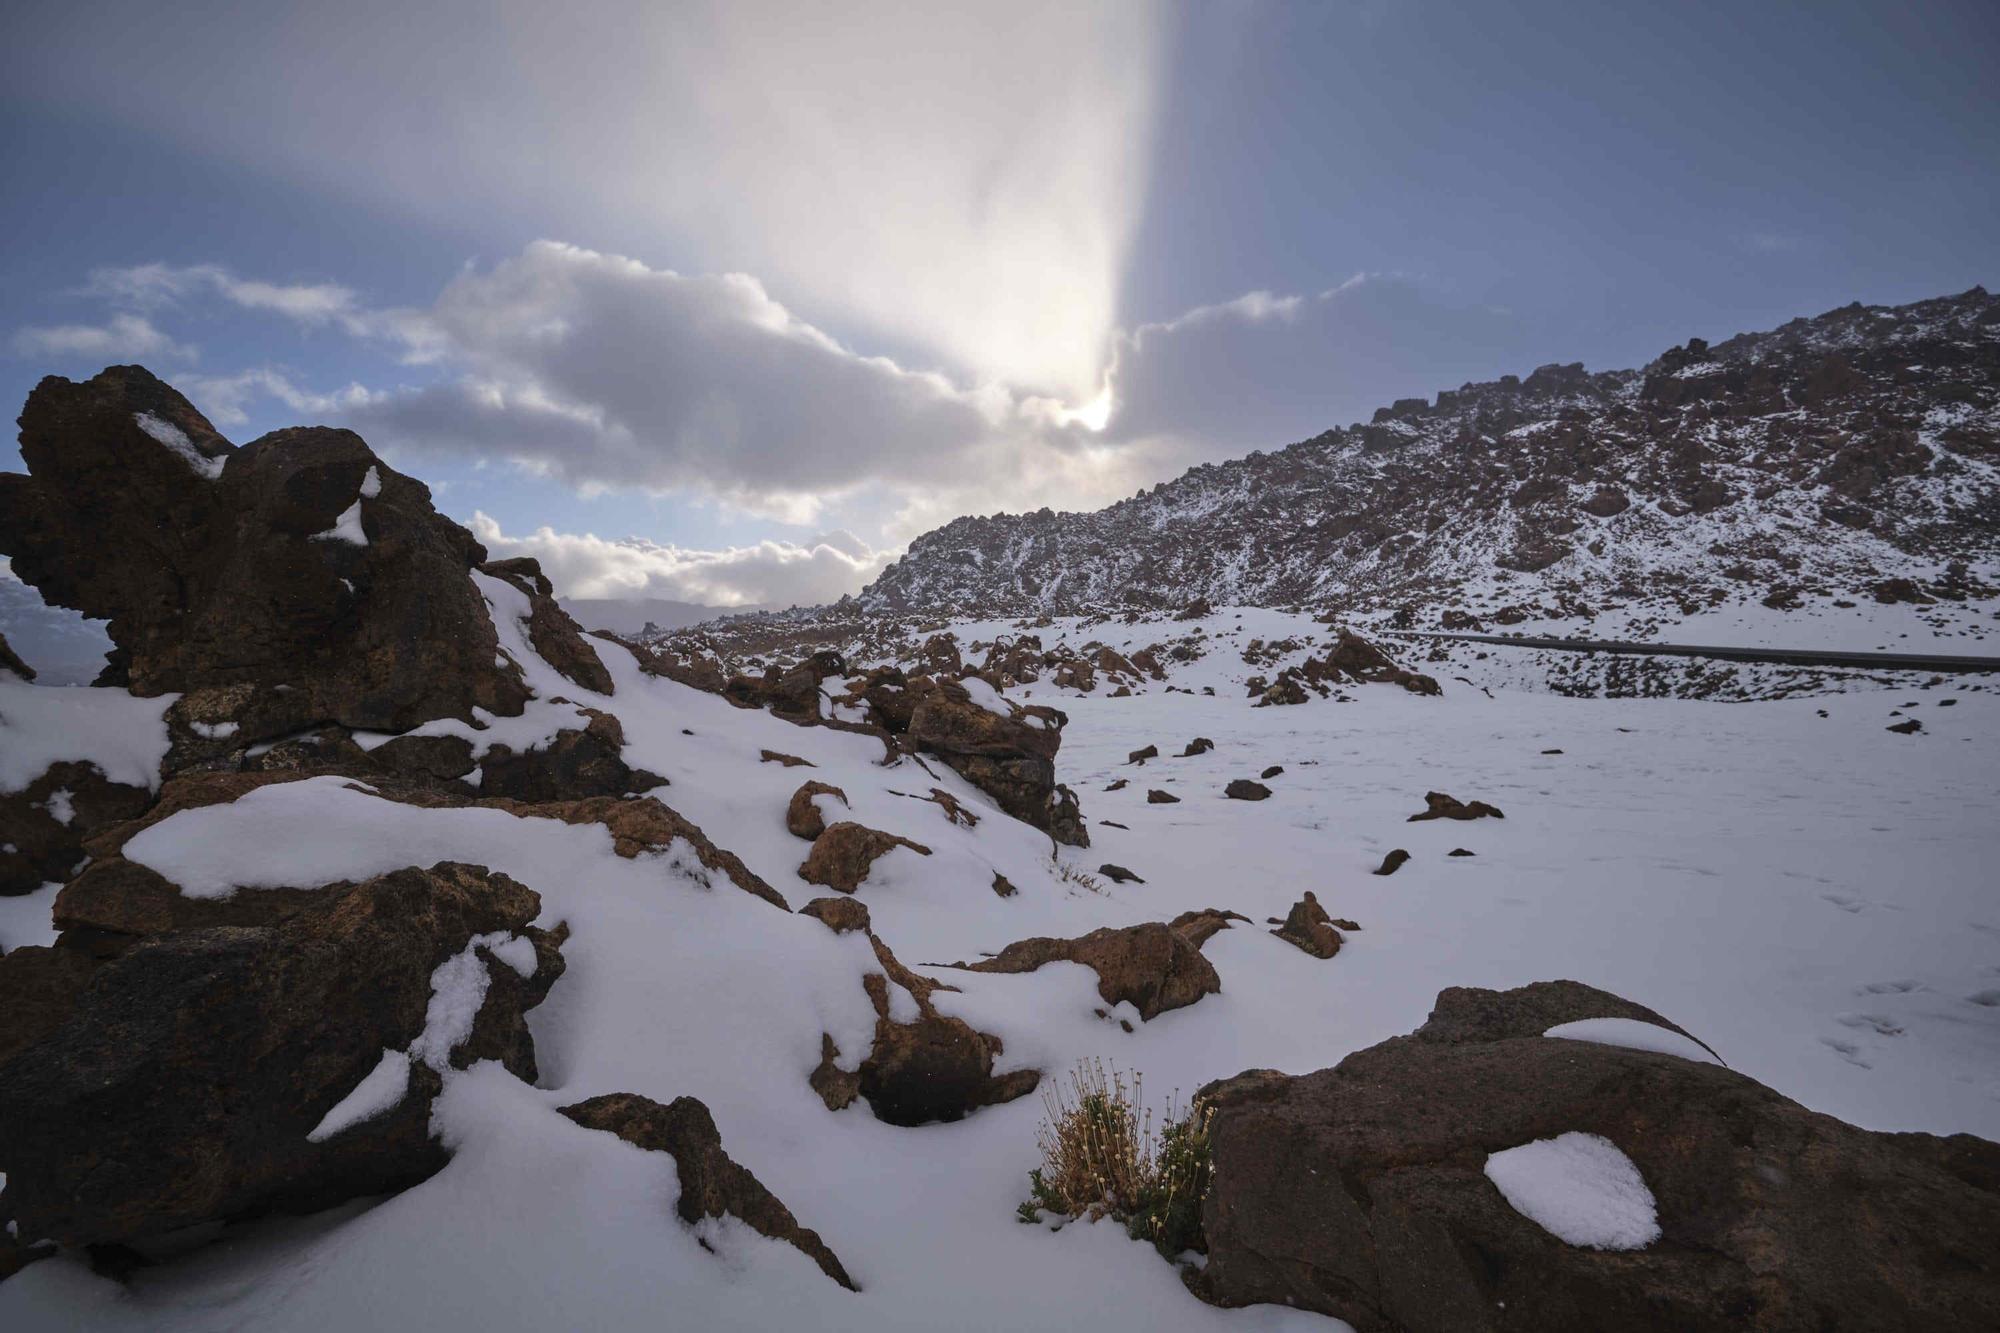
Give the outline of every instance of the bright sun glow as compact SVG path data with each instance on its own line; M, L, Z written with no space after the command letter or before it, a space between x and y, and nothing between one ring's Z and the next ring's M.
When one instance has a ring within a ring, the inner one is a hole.
M1108 380L1095 396L1079 408L1063 408L1057 414L1057 422L1063 425L1080 424L1092 432L1102 432L1108 424L1115 404L1111 386Z

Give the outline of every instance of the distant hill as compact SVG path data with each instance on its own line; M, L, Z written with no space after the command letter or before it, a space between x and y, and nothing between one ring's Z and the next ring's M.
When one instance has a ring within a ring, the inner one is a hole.
M628 637L640 634L649 623L661 630L679 629L723 616L775 609L763 604L722 607L658 598L612 599L560 598L560 604L587 630L602 630Z
M1743 600L1778 606L1807 592L1856 597L1905 578L1948 597L1991 577L2000 549L2000 300L1979 289L1895 308L1855 305L1713 346L1694 339L1641 369L1593 373L1563 364L1383 407L1372 419L1275 451L1201 467L1101 511L964 517L920 537L855 600L861 612L994 615L1214 605L1452 607L1493 614L1519 604L1582 607L1617 602L1689 610Z

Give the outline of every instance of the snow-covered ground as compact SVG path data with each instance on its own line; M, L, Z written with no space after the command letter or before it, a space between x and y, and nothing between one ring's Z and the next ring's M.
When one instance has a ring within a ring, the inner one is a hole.
M784 829L785 801L805 776L842 786L859 821L927 844L879 860L858 895L900 960L961 988L936 1002L1007 1043L1000 1069L1039 1066L1051 1080L1090 1056L1143 1075L1150 1101L1259 1065L1304 1073L1422 1022L1438 989L1574 977L1653 1007L1706 1042L1729 1064L1814 1108L1871 1128L2000 1134L2000 699L1972 677L1926 689L1910 679L1791 700L1745 703L1568 698L1438 669L1443 698L1366 685L1300 707L1251 707L1247 641L1329 632L1304 618L1232 609L1202 622L1055 624L1037 633L1132 647L1203 629L1208 653L1130 698L1016 686L1007 695L1069 712L1057 773L1082 799L1094 846L1059 850L940 765L880 767L872 738L784 722L639 671L629 653L603 645L616 697L560 692L622 718L630 762L671 779L657 794L799 905L820 894L795 874L807 846ZM877 968L864 940L776 910L680 854L618 859L605 829L473 809L417 809L318 778L168 818L126 849L196 893L233 884L310 885L451 858L502 869L542 893L544 926L568 920L567 972L532 1015L541 1087L484 1064L450 1078L433 1123L457 1154L440 1176L382 1203L243 1227L120 1288L69 1257L36 1264L0 1286L0 1328L523 1328L1326 1328L1333 1321L1273 1307L1222 1312L1192 1298L1169 1265L1113 1223L1053 1230L1015 1220L1037 1152L1038 1097L980 1110L958 1124L895 1129L858 1104L831 1114L806 1084L825 1031L856 1061L873 1020L859 977ZM573 1124L553 1108L617 1090L706 1101L730 1152L824 1237L863 1289L839 1291L801 1254L730 1222L695 1234L673 1218L674 1164ZM1088 969L1060 963L1020 976L940 970L1022 938L1158 920L1204 906L1250 916L1205 945L1224 990L1148 1022L1103 1007ZM1362 927L1332 960L1315 960L1267 932L1305 890ZM1431 789L1499 805L1505 820L1406 822ZM1225 800L1224 784L1276 766L1268 801ZM935 785L986 816L969 830L921 799ZM1011 623L957 627L962 642L1018 632ZM763 748L808 758L812 772L758 761ZM1392 877L1370 873L1397 847L1413 855ZM1110 861L1145 880L1117 886L1096 871ZM1216 742L1209 754L1172 758L1197 735ZM1166 756L1133 767L1126 754L1151 743ZM1884 730L1906 716L1925 723L1917 736ZM996 870L1020 890L1004 900L990 888ZM509 652L532 651L503 624Z

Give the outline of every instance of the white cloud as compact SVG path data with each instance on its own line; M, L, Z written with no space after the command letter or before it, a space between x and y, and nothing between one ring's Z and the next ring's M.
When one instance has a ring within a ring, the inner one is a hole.
M14 335L11 345L19 355L33 357L68 357L107 361L119 361L148 357L193 360L197 349L173 339L142 315L120 312L101 325L77 324L23 328Z
M171 376L171 383L217 426L238 426L249 420L248 405L259 396L278 400L293 412L328 420L342 418L374 401L379 396L355 382L334 393L319 393L301 388L284 372L263 367L221 376L182 374Z
M660 544L636 538L614 541L587 534L557 533L546 525L525 536L509 537L489 515L475 511L470 527L494 558L536 557L560 595L583 598L659 598L719 606L816 604L834 600L870 581L897 552L872 550L849 532L828 533L803 544L768 540L751 545L707 551Z
M815 324L972 382L999 381L1076 399L1096 388L1116 314L1116 300L1149 182L1172 21L1162 0L1018 0L1010 4L788 3L490 0L354 0L334 6L162 6L151 0L105 0L38 13L32 55L10 68L16 95L81 106L208 152L256 164L357 203L462 228L470 215L491 221L491 233L562 235L676 261L698 271L758 273ZM292 116L302 85L339 116Z
M358 317L355 292L336 283L282 284L240 278L219 264L180 266L151 263L127 267L105 267L93 270L84 291L88 295L143 309L166 305L203 292L213 292L240 308L273 312L310 326L341 318L353 332L364 332L366 325Z

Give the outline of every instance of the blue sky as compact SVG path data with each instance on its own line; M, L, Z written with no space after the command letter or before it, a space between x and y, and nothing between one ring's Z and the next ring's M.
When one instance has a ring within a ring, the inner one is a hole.
M817 600L853 590L914 534L967 510L1097 506L1205 461L1301 439L1392 400L1556 361L1635 365L1691 335L1717 338L1854 301L1901 302L1994 281L2000 217L2000 8L1990 4L1320 4L840 6L443 3L415 8L374 0L293 12L267 5L25 2L1 18L0 396L18 403L38 377L138 359L182 387L235 440L306 420L352 425L501 552L536 554L571 591L722 602Z

